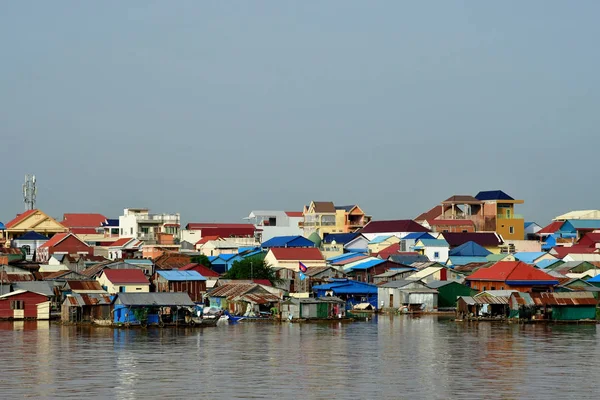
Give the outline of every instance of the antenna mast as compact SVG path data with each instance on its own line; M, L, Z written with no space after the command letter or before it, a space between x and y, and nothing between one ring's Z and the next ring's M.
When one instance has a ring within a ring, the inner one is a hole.
M35 207L37 192L36 179L35 175L31 175L27 174L25 177L25 182L23 185L23 192L25 207L25 211L33 210Z

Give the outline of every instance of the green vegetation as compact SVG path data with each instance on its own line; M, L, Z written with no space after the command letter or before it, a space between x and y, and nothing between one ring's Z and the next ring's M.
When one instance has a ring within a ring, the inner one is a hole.
M191 257L191 262L194 263L200 264L208 268L212 267L211 266L211 264L207 256L205 255L197 255L199 256L195 256Z
M265 260L263 256L252 256L239 261L235 261L229 271L223 277L227 279L268 279L273 284L282 283L281 279L277 278L275 271L271 267Z

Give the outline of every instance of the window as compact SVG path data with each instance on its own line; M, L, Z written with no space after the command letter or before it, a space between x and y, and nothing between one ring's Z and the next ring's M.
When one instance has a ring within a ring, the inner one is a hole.
M30 255L31 253L31 249L29 245L24 245L20 248L25 252L26 255Z
M438 259L439 257L439 252L434 252L434 258Z
M465 229L461 231L464 233L466 233L469 232Z
M491 286L490 290L495 290L495 287L493 286Z
M136 289L137 291L141 291L143 289L138 287Z
M123 235L123 228L120 228L120 234Z
M445 233L449 233L449 230L447 229L445 229L441 232Z
M24 301L20 300L15 300L17 301L11 301L10 306L11 304L11 310L24 310Z
M130 234L133 234L133 227L131 227L130 230Z
M510 234L514 234L514 227L512 226L509 227L509 232Z
M483 286L482 289L482 291L486 291L486 286Z

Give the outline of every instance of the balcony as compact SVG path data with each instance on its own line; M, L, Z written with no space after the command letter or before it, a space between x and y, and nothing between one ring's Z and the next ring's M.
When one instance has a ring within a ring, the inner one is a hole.
M169 223L180 224L180 219L179 215L165 214L142 214L136 216L137 223L157 223L155 224Z

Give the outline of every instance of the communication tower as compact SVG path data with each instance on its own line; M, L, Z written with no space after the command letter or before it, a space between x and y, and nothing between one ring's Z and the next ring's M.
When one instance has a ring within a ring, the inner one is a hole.
M37 192L36 179L35 175L31 175L27 174L25 177L25 182L23 185L23 192L25 207L25 211L33 210L35 207Z

